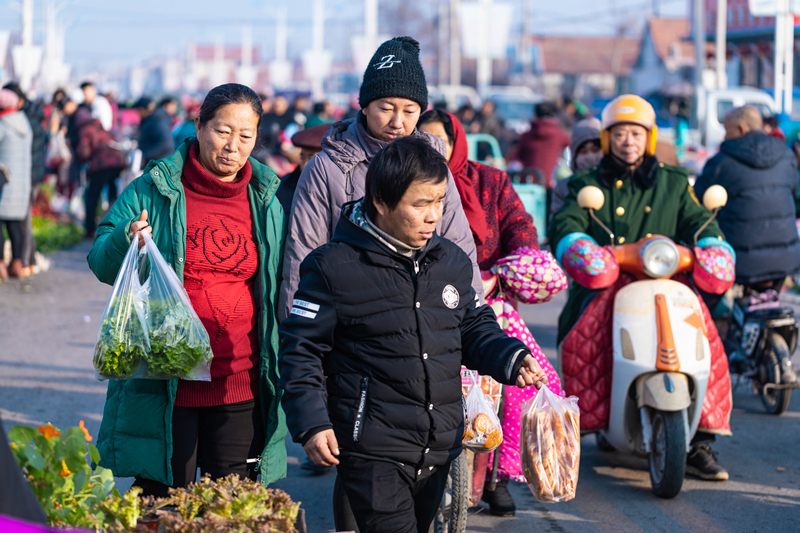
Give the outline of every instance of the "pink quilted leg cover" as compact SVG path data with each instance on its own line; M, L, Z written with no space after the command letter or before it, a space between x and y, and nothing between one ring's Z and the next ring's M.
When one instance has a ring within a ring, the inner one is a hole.
M494 458L493 453L499 453L498 476L505 477L521 482L525 481L521 466L519 450L521 427L521 410L523 403L535 397L538 391L532 386L521 389L515 386L505 386L505 397L502 415L503 441L497 451L490 454L488 466L487 481L491 473ZM488 303L497 311L499 302L504 304L502 313L498 317L498 322L507 334L524 342L531 350L533 356L545 372L548 379L548 386L552 392L560 396L564 396L558 374L550 363L521 318L511 304L500 299L490 299Z

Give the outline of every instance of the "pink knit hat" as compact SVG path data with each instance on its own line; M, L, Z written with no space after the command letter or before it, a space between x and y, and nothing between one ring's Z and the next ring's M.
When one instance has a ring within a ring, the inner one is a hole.
M17 108L19 102L19 98L17 94L10 90L6 89L0 89L0 110L5 110L11 108Z

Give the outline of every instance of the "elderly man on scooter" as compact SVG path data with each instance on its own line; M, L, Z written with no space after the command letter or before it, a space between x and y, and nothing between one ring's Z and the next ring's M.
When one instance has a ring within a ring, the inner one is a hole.
M735 255L715 221L705 225L711 215L697 200L684 169L660 163L654 155L657 133L654 110L648 102L635 95L622 95L608 104L602 114L601 146L605 155L599 165L572 176L565 204L554 216L549 229L549 238L565 270L577 283L572 283L568 301L559 318L558 340L562 370L572 369L562 377L566 393L581 398L581 430L597 430L607 428L610 404L612 356L612 319L614 294L633 279L627 274L619 274L619 267L609 245L620 245L656 235L661 235L691 247L699 230L698 240L694 250L697 260L691 277L675 278L695 288L719 295L732 285ZM711 370L699 425L687 459L687 472L707 480L728 480L728 473L719 464L710 446L716 435L731 435L729 422L732 400L727 360L718 334L707 310L703 305L703 318L711 350ZM603 207L594 212L596 220L578 205L578 192L585 186L596 186L606 198Z

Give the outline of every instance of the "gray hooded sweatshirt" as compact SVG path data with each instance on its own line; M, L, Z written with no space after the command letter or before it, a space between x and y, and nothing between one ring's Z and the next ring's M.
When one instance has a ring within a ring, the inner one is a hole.
M342 207L345 203L362 198L365 192L365 179L368 166L372 159L387 143L371 137L357 118L333 123L322 140L322 151L309 161L301 174L293 200L285 248L283 275L278 313L279 320L283 320L290 310L293 296L299 284L299 274L300 264L311 251L329 242L339 219ZM471 231L452 177L448 175L443 215L437 227L437 234L454 242L467 253L473 264L473 287L483 303L483 289L476 260L476 250ZM444 156L446 152L444 141L432 135L414 130L413 135L422 137Z
M0 164L4 165L10 175L9 182L0 191L0 220L23 220L30 211L32 142L33 136L32 130L25 114L20 111L16 111L0 117Z

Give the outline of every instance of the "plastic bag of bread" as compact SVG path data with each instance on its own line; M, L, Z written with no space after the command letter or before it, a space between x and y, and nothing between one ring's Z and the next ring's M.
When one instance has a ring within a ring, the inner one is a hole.
M461 369L462 391L463 396L467 396L473 387L476 381L485 394L490 398L494 406L495 412L497 412L504 386L489 376L482 376L462 366Z
M500 421L495 411L495 407L492 401L477 384L474 374L472 376L473 384L465 400L465 428L462 442L465 447L477 453L490 452L496 449L502 443L503 435Z
M537 500L544 503L551 503L571 500L575 495L579 472L580 450L580 414L577 397L562 398L552 393L545 384L533 399L523 405L521 425L521 460L524 474L530 489Z

